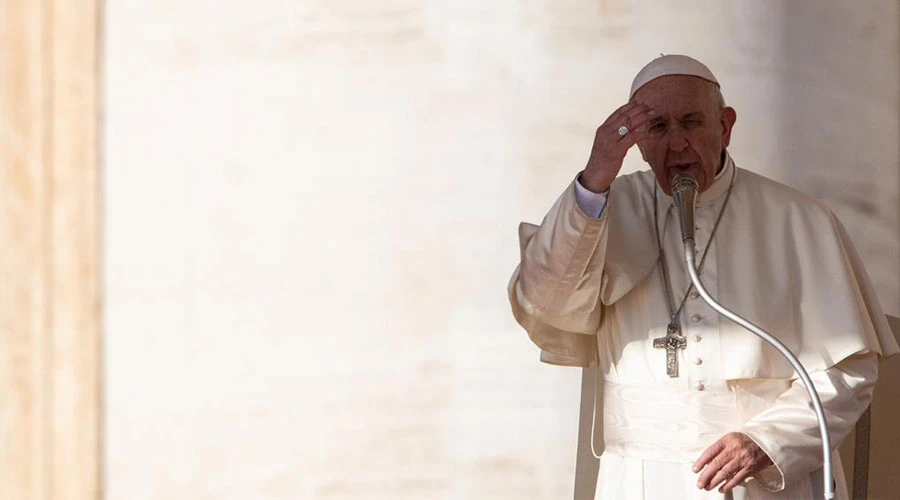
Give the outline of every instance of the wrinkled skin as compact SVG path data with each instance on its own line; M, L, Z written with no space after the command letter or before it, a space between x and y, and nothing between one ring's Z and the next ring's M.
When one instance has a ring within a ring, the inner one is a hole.
M679 173L685 171L693 175L697 180L701 194L711 185L718 170L721 166L725 148L729 145L736 114L733 108L720 106L712 84L698 77L675 75L658 78L648 83L635 93L633 100L652 108L657 114L649 123L647 136L637 142L643 158L650 166L664 192L671 194L671 180Z
M679 75L656 78L638 90L630 102L616 110L597 130L589 160L580 178L582 185L593 192L605 192L621 169L625 155L630 147L637 144L645 161L649 164L664 192L671 195L671 181L678 172L687 171L696 177L701 194L711 185L717 171L721 167L725 149L730 142L731 133L737 115L733 108L722 106L712 84L698 77ZM626 136L620 136L617 131L624 124L631 130Z
M710 490L722 484L719 491L723 493L729 492L747 478L761 471L772 464L770 457L753 441L746 435L739 432L733 432L725 435L707 449L693 465L692 469L695 473L700 472L697 485L699 489Z
M623 164L627 151L639 141L648 138L648 123L657 113L646 105L632 101L622 106L613 113L607 119L596 131L592 150L587 164L580 177L580 181L585 188L596 193L605 192L618 174ZM619 127L625 125L631 130L626 136L621 136L618 132Z

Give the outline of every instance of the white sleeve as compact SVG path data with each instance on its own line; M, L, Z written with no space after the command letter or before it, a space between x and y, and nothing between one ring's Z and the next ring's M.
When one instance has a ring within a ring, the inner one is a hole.
M803 476L822 466L821 443L817 420L805 388L799 378L778 398L773 406L750 419L741 430L762 448L773 461L773 465L756 476L763 487L771 491L779 491ZM826 416L832 447L836 448L850 432L871 401L878 372L878 355L872 352L863 352L845 359L830 369L810 373L810 378L819 394Z
M548 363L569 366L594 366L597 361L597 334L603 310L600 297L606 251L607 229L606 213L596 218L590 217L577 205L575 181L571 181L544 218L540 226L522 223L519 229L521 260L509 283L508 294L514 316L532 340L542 350L541 360Z
M595 193L587 189L581 184L579 179L575 179L575 196L578 207L587 215L592 218L599 218L605 207L609 191L608 190L601 193Z

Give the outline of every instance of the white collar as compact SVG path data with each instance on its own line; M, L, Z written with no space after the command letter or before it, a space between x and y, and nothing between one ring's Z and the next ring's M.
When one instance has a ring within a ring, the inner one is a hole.
M725 151L724 165L716 175L712 184L709 188L700 194L697 199L696 206L700 207L705 206L709 206L718 201L722 196L726 194L729 188L732 184L732 178L734 177L734 184L738 182L736 167L729 153ZM655 188L658 196L658 213L657 220L659 221L661 234L665 234L665 223L669 210L675 205L672 196L665 194L656 182Z

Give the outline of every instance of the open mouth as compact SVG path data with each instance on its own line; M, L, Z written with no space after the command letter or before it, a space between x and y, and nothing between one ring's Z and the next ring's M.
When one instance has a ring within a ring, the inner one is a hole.
M683 171L687 170L693 166L694 166L696 162L680 162L670 165L668 168L675 171Z

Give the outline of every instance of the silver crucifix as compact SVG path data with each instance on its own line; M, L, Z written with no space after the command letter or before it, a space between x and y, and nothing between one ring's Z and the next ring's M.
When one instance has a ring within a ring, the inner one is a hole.
M678 371L677 350L686 348L687 344L686 338L678 334L679 330L677 324L669 323L667 330L667 335L663 337L653 339L653 348L666 349L666 363L667 375L673 378L678 376Z

